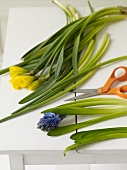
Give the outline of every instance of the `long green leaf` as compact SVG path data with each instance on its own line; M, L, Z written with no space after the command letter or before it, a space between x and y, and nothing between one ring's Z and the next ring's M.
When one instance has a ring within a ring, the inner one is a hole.
M122 110L124 109L122 108L111 108L113 107L109 108L111 107L108 108L103 106L104 107L94 108L85 108L69 106L68 105L66 106L61 106L60 108L60 106L48 109L45 111L41 113L50 112L52 112L56 114L65 115L89 115L104 114L108 114ZM126 108L127 110L127 107Z
M44 59L47 58L47 55L48 57L51 52L52 54L52 50L55 51L53 50L55 47L55 50L60 48L60 46L64 43L65 39L66 39L66 40L74 34L79 30L80 30L81 26L82 20L78 20L75 24L72 25L67 29L56 39L52 43L47 49L43 55L42 58ZM37 73L40 69L43 62L43 59L38 65L33 71L35 73Z
M74 44L72 55L72 64L74 71L75 74L79 73L78 72L78 53L79 49L80 39L81 35L79 34L76 38Z
M58 59L56 66L55 73L55 78L57 79L60 73L62 67L64 55L64 45L63 48L62 48L59 56Z
M85 122L80 123L76 124L74 124L70 125L57 128L53 130L49 131L48 135L51 136L58 136L66 134L75 130L78 129L92 125L98 123L108 120L119 117L126 116L127 114L126 109L124 110L123 108L123 111L118 112L106 115L107 116L102 116L98 118L92 119Z
M50 101L54 99L54 97L49 100L45 101L39 104L37 104L37 106L34 106L34 108L41 106L43 104ZM59 97L60 95L63 95L65 92L67 92L67 90L66 91L64 91L64 93L62 93L58 95L57 93L55 97ZM78 76L76 77L75 78L79 78L81 76L81 74L80 75L78 74ZM101 10L101 12L103 12L107 10L107 8L105 10ZM67 80L71 82L72 79L71 80ZM113 9L117 9L117 8L113 8ZM105 64L107 64L107 62L105 62ZM66 84L66 82L64 82L65 84L64 85ZM92 68L92 69L95 69L95 68ZM102 16L105 15L103 14ZM111 10L112 8L110 8ZM89 70L90 72L91 70ZM68 90L70 90L70 88ZM98 66L96 67L97 68ZM33 109L31 108L31 109ZM108 62L109 62L109 61ZM103 63L104 64L104 63ZM100 65L99 65L100 66ZM101 65L102 66L102 65ZM88 70L87 71L88 71ZM74 78L74 77L73 77ZM69 85L69 84L68 84ZM58 91L57 91L58 92ZM28 111L28 110L27 110ZM25 112L25 111L24 112Z
M85 17L86 20L83 25L80 31L80 34L83 32L86 27L94 18L96 16L101 12L102 13L106 11L106 9L109 10L109 13L111 9L112 11L114 9L119 11L119 9L115 7L116 8L106 8L101 10L97 10L99 11L93 13L86 18ZM58 40L55 40L52 44L46 51L43 56L43 57L47 55L51 50L52 48L56 46L56 44L61 40L61 36L63 35L59 36L60 37L56 39ZM34 74L38 72L41 66L41 61L38 65L33 71ZM77 31L76 28L76 26L74 30ZM78 24L78 28L79 26L81 24ZM66 37L65 33L64 36L65 37ZM66 33L66 35L68 31L66 30L67 31Z
M87 99L79 100L78 100L74 102L69 102L69 103L58 106L59 107L64 107L62 108L67 107L72 107L70 106L77 107L86 107L100 105L106 106L107 105L116 106L114 107L118 106L122 107L120 106L127 106L127 101L125 99L109 98L85 98ZM45 111L46 113L46 110Z
M31 55L34 51L34 54L41 48L51 43L52 42L62 34L63 32L64 31L72 25L76 23L78 21L74 21L76 22L73 22L63 27L58 31L51 36L46 40L40 43L31 49L21 57L24 58L28 56L30 54ZM84 20L85 18L86 17L82 18L81 17L80 21Z
M89 72L95 69L108 64L111 63L117 62L120 61L127 59L127 56L122 56L120 57L114 58L106 61L98 64L89 68L88 68L73 76L65 80L62 84L67 82L70 81L72 82L79 78L83 76Z
M109 35L108 33L105 33L103 41L101 45L96 53L93 57L89 64L86 66L89 67L96 65L96 64L100 59L106 51L109 45L110 40Z
M74 134L70 136L70 138L78 142L78 141L81 142L79 140L85 137L86 136L87 137L91 137L100 136L100 134L104 133L102 134L111 133L117 133L115 132L119 133L118 132L122 133L126 133L127 131L127 127L112 127L114 128L110 128L96 129L84 131L81 131Z
M28 102L30 100L32 100L38 97L38 96L43 97L43 94L48 94L44 92L48 90L48 93L50 93L51 89L52 86L56 83L57 79L55 79L54 75L53 77L48 80L50 81L47 81L41 86L36 90L21 100L19 103L20 104Z
M22 101L18 102L21 104L23 100L23 103L27 102L35 98L35 93L36 93L36 97L40 94L42 94L41 90L37 90L39 89L35 90L35 92L34 92L22 99ZM71 74L67 74L69 75L64 78L63 79L60 83L57 83L58 84L56 87L55 85L55 89L58 85L59 86L59 84L63 84L61 83L65 81L64 80L71 76L73 73L73 71ZM41 88L41 87L40 86L40 88ZM42 88L43 90L43 87ZM37 91L38 92L36 92L36 91Z
M45 97L47 98L46 100L42 98L42 103L39 99L39 102L41 103L37 104L37 108L39 104L39 106L42 106L44 104L49 102L50 101L51 101L64 94L67 92L68 92L79 85L80 83L80 82L76 82L78 83L73 85L67 89L63 91L58 94L55 93L57 93L64 88L69 84L71 84L68 82L72 82L74 81L78 78L79 78L76 74L74 77L70 78L67 80L66 80L60 84L59 83L58 91L57 88L52 91L52 95L54 96L50 97L52 96L48 97L50 96ZM89 72L91 70L93 70L98 67L101 66L111 63L115 61L123 60L127 59L127 56L123 56L121 57L115 58L99 64L97 66L93 66L93 67L83 71L83 72L77 74L80 76L82 76ZM21 100L20 103L24 103L24 100L25 98ZM84 81L85 81L85 77L84 80L82 80L81 83L82 85L82 81ZM36 98L35 101L36 103ZM36 93L35 94L36 96ZM40 97L41 99L41 96Z
M76 143L67 147L64 151L64 156L65 156L67 151L74 149L78 146L85 145L86 145L100 141L112 139L123 138L127 138L127 127L118 127L114 128L100 129L99 129L91 131L82 132L78 135L74 137L76 137ZM84 132L84 136L83 134Z

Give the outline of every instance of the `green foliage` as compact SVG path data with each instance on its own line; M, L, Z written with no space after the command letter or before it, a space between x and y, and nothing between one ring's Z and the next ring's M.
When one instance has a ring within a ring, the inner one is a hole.
M82 84L86 82L95 72L99 68L106 65L123 60L127 60L127 56L122 56L108 60L104 62L101 62L101 59L107 50L109 46L110 40L108 33L105 33L103 40L99 48L95 50L95 46L98 42L96 41L96 37L106 24L112 21L119 21L127 18L126 11L126 7L110 7L104 8L94 12L94 11L89 1L88 3L90 8L91 14L87 16L81 18L77 11L70 5L65 6L56 0L52 1L61 8L65 12L67 19L67 25L66 25L54 34L47 39L38 44L27 52L21 58L23 61L15 65L25 68L29 70L29 75L35 76L40 78L43 77L46 81L37 89L29 95L22 99L19 103L22 104L27 103L7 117L0 120L0 124L4 122L27 113L53 101ZM53 112L58 114L75 115L93 115L98 114L101 116L96 118L83 122L75 124L71 124L66 126L60 127L53 130L49 131L48 136L59 136L74 131L74 130L83 128L100 122L127 115L126 111L127 107L126 106L127 102L125 100L106 98L95 98L93 99L87 99L80 101L73 102L69 103L43 111L43 113L48 111ZM84 145L95 142L103 140L125 137L127 137L127 128L123 127L124 128L118 127L120 128L100 129L80 132L73 135L71 139L75 140L75 144L70 146L65 149L64 154L68 151L75 148L77 146ZM9 72L9 68L5 68L0 71L0 75ZM82 56L80 55L83 51L84 49L84 53ZM96 52L94 55L94 50Z

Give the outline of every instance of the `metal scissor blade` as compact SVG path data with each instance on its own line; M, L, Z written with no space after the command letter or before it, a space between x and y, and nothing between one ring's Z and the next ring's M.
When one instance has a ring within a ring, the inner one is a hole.
M96 89L76 89L71 92L83 93L87 93L96 92L98 90Z
M100 94L97 90L97 89L88 93L83 94L70 98L64 101L70 101L77 100L85 98L92 97L97 95L101 95Z

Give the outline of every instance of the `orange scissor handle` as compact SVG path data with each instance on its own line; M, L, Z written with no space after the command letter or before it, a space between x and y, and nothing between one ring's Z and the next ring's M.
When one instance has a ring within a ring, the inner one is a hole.
M105 93L107 93L112 85L115 81L121 81L119 82L126 81L127 81L127 67L123 66L121 66L116 68L115 68L107 81L104 86L98 89L98 91L100 94ZM119 69L123 69L124 70L124 74L120 75L122 76L116 77L115 74L116 70L118 70Z
M115 94L120 97L123 98L127 99L127 94L123 93L126 92L127 92L127 85L126 85L119 87L115 88L111 88L106 94Z

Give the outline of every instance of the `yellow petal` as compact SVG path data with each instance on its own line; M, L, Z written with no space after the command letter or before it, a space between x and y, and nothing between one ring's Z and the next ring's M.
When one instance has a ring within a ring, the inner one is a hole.
M19 76L21 77L20 80L20 84L21 82L20 87L23 88L24 88L28 86L34 81L35 77L33 76Z
M9 67L10 77L18 76L17 75L23 74L29 71L21 67L17 66L11 66Z
M13 77L10 81L10 82L15 90L16 90L20 89L20 85L18 81L19 81L19 80L18 76Z
M27 87L29 85L34 81L35 77L33 76L28 76L24 75L26 76L18 76L12 77L12 80L11 78L10 82L12 85L14 89L18 89Z

